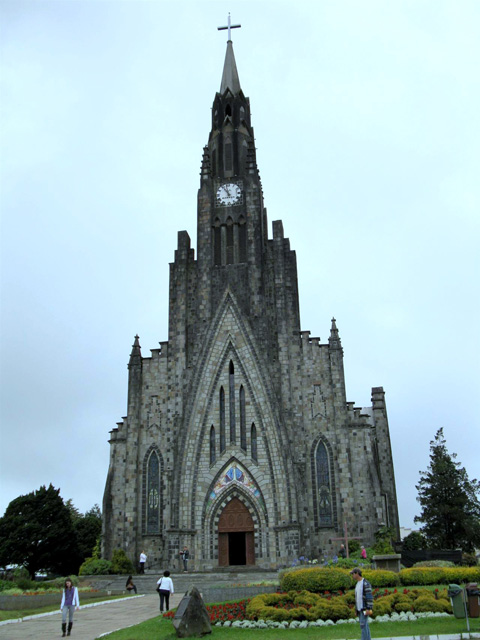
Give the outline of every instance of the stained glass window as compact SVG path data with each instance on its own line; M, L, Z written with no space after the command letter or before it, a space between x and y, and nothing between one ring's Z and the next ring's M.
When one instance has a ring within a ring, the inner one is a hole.
M213 425L212 424L210 431L210 464L214 464L216 460L215 438L215 429Z
M251 456L252 458L256 463L257 459L257 434L256 427L254 423L252 423L251 430Z
M243 385L240 388L239 400L240 402L240 443L241 447L245 452L247 449L246 423L245 406L245 393Z
M315 459L316 463L316 472L317 488L318 506L319 522L320 526L331 526L333 522L332 513L332 506L330 478L328 452L324 443L320 441L317 446Z
M152 451L149 458L147 468L147 533L152 534L156 534L160 532L160 468L158 456L156 452Z
M234 370L234 366L232 361L230 361L229 370L229 406L230 410L229 414L230 420L230 442L235 444L236 440L236 435L235 412L235 391Z
M225 422L225 393L222 385L220 389L220 395L219 399L220 405L220 452L223 453L226 447Z

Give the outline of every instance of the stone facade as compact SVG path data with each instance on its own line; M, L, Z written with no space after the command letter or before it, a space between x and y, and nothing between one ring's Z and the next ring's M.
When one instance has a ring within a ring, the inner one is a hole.
M371 544L380 522L399 528L392 456L383 387L372 388L372 407L358 408L346 400L342 345L334 319L325 345L300 328L296 257L279 221L273 223L273 238L268 237L267 222L250 118L250 104L240 86L232 45L229 40L220 92L215 95L209 144L204 148L198 197L197 258L186 231L179 232L174 262L170 265L169 340L143 358L137 335L129 359L128 414L110 434L111 454L104 498L103 554L108 558L116 547L124 549L134 562L144 548L150 566L179 567L179 550L186 544L190 550L190 567L206 570L221 565L253 565L269 568L285 565L302 555L334 554L346 520L350 535L359 536L365 545Z

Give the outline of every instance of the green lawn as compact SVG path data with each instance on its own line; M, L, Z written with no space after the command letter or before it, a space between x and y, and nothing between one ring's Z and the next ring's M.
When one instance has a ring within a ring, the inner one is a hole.
M54 604L43 607L37 608L10 610L0 610L0 621L23 618L28 616L51 612L52 611L60 611L61 593L59 595L58 604ZM115 596L101 596L88 599L84 604L88 604L97 602L117 599L131 596L127 595L117 595Z
M319 636L323 640L357 640L360 636L360 629L358 624L349 624L330 627L313 627L305 629L284 630L278 629L237 629L217 627L212 627L212 635L207 637L217 640L250 640L255 636L260 640L318 640ZM457 620L453 618L427 619L412 622L372 623L370 627L372 638L436 635L466 632L466 620ZM159 616L140 624L111 634L107 636L108 640L164 640L176 640L176 635L171 621ZM472 632L480 632L480 619L470 619L470 628Z

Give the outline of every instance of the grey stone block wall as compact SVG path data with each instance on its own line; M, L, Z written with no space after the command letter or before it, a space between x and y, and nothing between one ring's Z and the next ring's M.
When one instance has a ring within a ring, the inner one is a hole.
M186 231L179 232L174 262L170 264L168 340L144 358L137 337L130 356L127 416L110 433L111 455L104 499L103 551L106 558L121 547L135 563L142 549L159 566L179 566L179 550L186 544L197 569L218 567L221 560L219 529L222 511L234 497L243 504L253 524L253 561L260 567L270 568L287 565L300 556L334 555L346 520L351 534L370 545L380 522L399 528L390 438L383 388L372 388L372 407L358 408L346 399L343 349L334 319L326 344L300 327L296 256L279 220L273 223L273 238L268 238L267 221L250 120L249 102L241 90L215 97L212 130L204 150L197 206L197 257ZM232 182L241 186L242 195L237 204L218 201L217 188ZM320 520L319 477L327 478L330 521ZM240 438L240 388L245 398L246 448L242 448ZM221 388L225 399L225 448L221 447L220 434L222 421ZM240 225L246 230L246 252L240 263ZM326 463L316 459L319 449L326 452ZM235 441L229 438L235 415ZM241 531L241 520L237 521L230 531ZM256 432L256 448L251 436L253 424ZM211 442L215 442L215 454L212 459ZM230 389L234 392L231 408Z

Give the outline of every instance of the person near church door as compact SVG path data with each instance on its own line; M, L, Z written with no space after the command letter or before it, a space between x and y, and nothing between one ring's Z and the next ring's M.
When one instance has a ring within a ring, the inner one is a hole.
M189 551L186 545L180 552L180 555L182 559L184 572L188 572L188 567Z
M164 612L164 604L165 606L165 610L168 611L169 609L169 602L170 594L174 594L174 588L172 579L170 577L170 572L166 570L161 578L157 582L157 592L159 593L160 601L160 612Z
M341 544L338 554L339 557L343 558L343 559L347 557L347 554L346 549L344 544Z
M144 574L144 570L146 559L147 561L147 555L145 554L145 550L140 553L139 564L139 572L140 574Z
M362 572L360 568L354 568L350 573L355 581L357 582L355 589L355 608L359 619L361 631L361 640L371 640L371 636L370 631L368 617L372 615L373 599L371 584L362 577Z
M77 587L73 586L72 580L66 579L62 596L61 606L60 607L62 614L62 637L70 636L73 624L74 611L76 607L79 611L80 605ZM68 632L67 629L67 614L69 619L68 624Z

